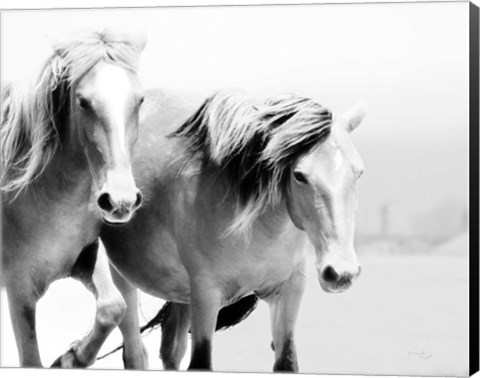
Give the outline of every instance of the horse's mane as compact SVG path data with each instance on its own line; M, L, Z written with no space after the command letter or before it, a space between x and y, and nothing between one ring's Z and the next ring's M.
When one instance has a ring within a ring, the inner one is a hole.
M26 80L15 83L2 84L1 103L0 137L1 157L0 187L2 191L18 193L41 175L55 153L60 143L59 137L68 107L70 88L100 61L118 65L135 72L138 65L138 57L144 46L144 40L128 35L106 29L102 31L81 31L55 43L53 47L53 52L42 67L38 74Z
M307 152L329 134L333 115L330 110L307 98L294 94L289 94L273 97L262 102L247 96L230 91L221 91L208 98L193 116L171 135L184 138L186 149L183 157L187 159L202 159L203 164L213 166L228 176L231 190L237 202L238 209L236 218L226 233L244 232L248 230L253 222L268 206L278 203L284 191L292 162L301 155Z

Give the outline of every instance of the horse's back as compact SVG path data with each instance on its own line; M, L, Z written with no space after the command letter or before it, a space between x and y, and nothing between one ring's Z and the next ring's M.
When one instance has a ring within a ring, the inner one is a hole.
M178 139L167 137L183 124L196 110L204 99L198 95L170 90L151 89L146 92L145 98L140 115L140 125L139 134L134 155L134 167L135 175L141 181L149 178L160 177L164 174L166 169L172 168L172 164L179 155Z
M201 104L205 99L203 96L191 93L184 93L179 91L159 89L150 89L146 91L145 99L140 114L140 133L139 142L145 141L146 136L150 137L161 138L174 131L184 123L188 118Z

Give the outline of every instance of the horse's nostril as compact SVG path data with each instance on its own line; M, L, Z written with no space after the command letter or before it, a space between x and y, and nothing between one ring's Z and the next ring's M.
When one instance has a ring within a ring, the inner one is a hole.
M143 201L143 198L140 192L138 192L136 196L136 200L134 204L134 208L139 208Z
M101 209L105 211L110 212L114 209L114 206L111 200L111 198L109 194L108 193L104 193L100 195L97 200L97 203L100 208Z
M324 270L322 276L323 280L326 282L333 283L338 281L340 277L339 275L332 266L327 266Z

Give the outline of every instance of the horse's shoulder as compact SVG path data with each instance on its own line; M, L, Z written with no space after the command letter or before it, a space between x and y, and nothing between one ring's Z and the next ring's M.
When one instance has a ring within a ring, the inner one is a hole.
M207 96L202 94L188 91L174 89L162 88L163 89L155 88L146 91L146 101L152 104L169 109L169 108L190 111L200 106Z

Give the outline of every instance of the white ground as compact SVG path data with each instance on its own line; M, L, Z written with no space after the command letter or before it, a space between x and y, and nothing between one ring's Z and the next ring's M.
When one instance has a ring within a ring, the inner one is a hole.
M427 256L371 255L359 256L363 266L362 276L348 292L337 295L323 293L316 280L313 264L310 264L309 281L300 311L296 336L300 369L304 373L391 375L467 375L468 363L468 260L463 252L462 256ZM63 280L54 284L38 305L37 328L43 365L50 365L72 342L88 332L94 316L94 300L83 286L72 280ZM263 302L252 316L236 328L216 334L214 341L214 366L216 370L270 372L273 365L273 354L270 349L270 331L268 308ZM1 335L2 367L18 366L18 359L5 296L2 291L2 320ZM148 350L151 369L161 369L162 365L158 358L160 331L155 331L144 338ZM164 302L142 294L142 319L153 316ZM122 368L121 352L95 363L94 368ZM107 352L121 341L119 331L114 331L101 352ZM188 364L188 353L183 366Z

